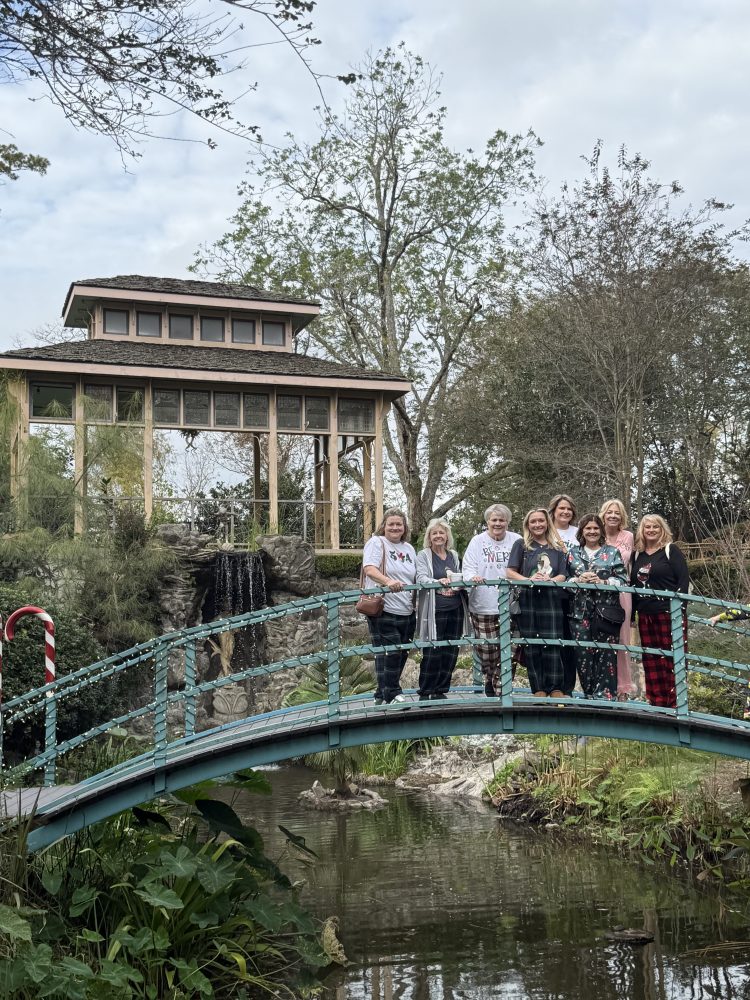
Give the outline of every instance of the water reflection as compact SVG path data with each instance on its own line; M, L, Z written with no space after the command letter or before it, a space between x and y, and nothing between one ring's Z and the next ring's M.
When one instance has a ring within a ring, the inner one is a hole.
M261 831L272 852L283 849L278 822L302 835L321 859L306 877L305 902L321 917L336 913L340 919L342 942L353 965L332 975L325 984L328 1000L566 1000L585 996L602 1000L668 1000L719 997L723 1000L750 999L750 977L744 953L680 958L720 941L750 938L743 916L722 910L716 894L697 890L679 876L625 862L616 852L556 843L551 837L500 824L492 812L473 804L464 806L427 795L404 794L387 788L390 807L375 814L329 815L300 810L295 796L315 778L311 772L298 768L269 771L275 794L268 800L250 796L237 806ZM617 926L646 928L656 936L652 944L638 947L612 942L604 935Z

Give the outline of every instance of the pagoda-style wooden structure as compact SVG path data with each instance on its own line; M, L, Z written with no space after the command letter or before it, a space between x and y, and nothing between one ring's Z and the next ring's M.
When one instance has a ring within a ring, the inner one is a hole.
M391 402L410 390L406 379L295 353L295 336L320 313L319 303L288 296L271 295L246 285L129 275L77 281L70 286L62 312L64 326L86 328L86 339L0 353L0 367L12 373L8 390L15 396L17 417L11 441L11 494L18 504L25 492L25 452L31 423L69 424L75 428L74 477L76 493L75 530L83 531L87 496L86 427L91 424L136 425L143 430L143 508L148 519L153 511L153 439L157 427L187 432L214 431L249 434L254 446L254 495L260 499L262 455L267 463L267 524L271 534L279 531L278 434L310 435L314 442L315 545L326 552L339 550L339 458L357 448L362 451L364 534L366 538L383 513L383 419Z

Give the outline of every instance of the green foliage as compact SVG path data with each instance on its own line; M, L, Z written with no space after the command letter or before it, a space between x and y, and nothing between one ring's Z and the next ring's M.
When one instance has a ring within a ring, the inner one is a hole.
M5 177L11 180L17 180L19 176L19 171L26 170L41 174L45 174L50 162L45 157L34 154L24 153L14 144L2 143L0 147L0 177Z
M73 610L56 602L48 603L39 584L35 589L28 581L25 585L0 584L0 610L5 618L14 610L27 604L41 604L51 615L55 624L58 677L70 673L101 658L104 652L93 634L90 623ZM3 669L4 701L44 684L44 625L37 619L29 617L20 621L13 641L5 644ZM91 687L60 703L58 715L58 730L60 738L67 738L101 721L113 705L102 700L102 693ZM5 752L25 754L41 739L43 723L42 717L30 717L10 727L6 733Z
M360 764L362 773L382 776L391 779L396 779L405 773L410 760L419 749L420 741L416 740L398 740L362 746L362 753Z
M614 740L592 739L574 752L561 738L547 737L532 741L537 751L532 767L507 767L495 777L489 789L501 814L519 816L535 822L554 822L574 829L592 840L641 854L647 861L655 857L667 858L671 865L684 860L720 877L728 838L739 830L750 830L750 822L745 816L729 812L710 791L720 761L709 755L687 750Z
M200 798L187 818L137 809L59 844L41 856L23 857L23 880L0 883L0 993L23 1000L40 996L82 998L210 998L216 996L299 996L293 985L328 962L316 939L314 922L296 901L291 884L274 861L264 854L262 838L224 802ZM5 838L2 866L5 873L14 855L19 861L25 844ZM309 852L295 835L287 831L289 850Z
M334 775L337 792L342 795L349 795L349 782L352 776L360 770L364 758L362 748L344 748L313 755L307 760L312 765L331 771ZM304 669L298 686L284 698L284 706L298 705L328 699L328 666L326 662L319 662ZM374 682L370 669L364 665L361 657L352 655L348 656L344 653L339 659L340 687L341 696L360 694L373 690Z
M337 553L335 554L318 554L315 558L315 564L318 575L324 578L343 577L359 578L362 560L360 555L353 553Z

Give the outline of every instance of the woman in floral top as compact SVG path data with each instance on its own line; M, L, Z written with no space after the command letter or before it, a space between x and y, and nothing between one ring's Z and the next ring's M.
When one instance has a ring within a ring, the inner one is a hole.
M584 583L626 584L627 573L618 547L605 544L605 533L603 521L597 514L587 514L581 519L578 531L578 544L567 554L572 577ZM615 699L617 694L616 650L585 648L576 649L577 671L585 697ZM607 642L618 639L598 630L596 624L596 609L608 606L619 609L619 595L613 591L580 590L573 598L570 622L572 637L579 641Z

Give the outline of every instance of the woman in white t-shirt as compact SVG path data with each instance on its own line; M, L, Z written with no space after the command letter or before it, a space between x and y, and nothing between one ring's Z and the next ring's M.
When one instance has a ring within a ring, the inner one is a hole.
M381 615L367 619L373 645L382 646L412 642L415 630L415 591L403 591L403 586L416 583L416 551L407 540L409 533L405 512L397 508L389 508L384 513L384 517L376 532L366 544L363 555L365 587L384 586L391 591L384 595L384 609ZM405 701L400 684L400 678L409 650L399 650L385 654L376 654L375 661L377 685L375 696L376 704Z

